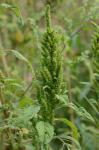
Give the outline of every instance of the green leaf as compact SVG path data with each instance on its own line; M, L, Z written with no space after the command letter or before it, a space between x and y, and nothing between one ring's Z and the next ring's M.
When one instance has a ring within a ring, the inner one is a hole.
M24 25L24 23L22 15L20 10L18 6L14 6L13 8L12 6L12 9L16 15L18 18L19 16L19 21L21 21L21 24Z
M28 144L24 146L26 147L25 148L28 150L35 150L35 147L29 144Z
M79 139L79 133L77 128L75 124L69 120L65 118L57 118L54 120L58 121L56 120L61 121L63 122L72 129L73 134L73 138L77 140Z
M31 70L33 75L35 76L32 65L31 64L28 59L25 58L22 54L15 50L10 50L14 55L15 56L20 60L26 62Z
M20 109L21 108L32 105L33 104L33 100L29 97L24 97L24 98L20 100L19 105Z
M13 79L9 78L7 78L3 81L5 81L5 85L8 89L9 88L13 86L17 88L20 88L22 91L24 88L20 83L20 81L16 81L18 80L11 78Z
M39 106L33 105L35 106L30 106L23 109L18 109L14 112L16 115L16 117L10 116L9 119L9 124L13 124L11 125L15 126L23 128L21 127L27 127L29 123L29 122L32 118L36 117L38 112L39 112L40 108Z
M7 8L11 8L12 6L11 5L6 3L1 3L3 4L0 4L1 7Z
M56 97L60 102L60 103L67 104L68 102L68 97L65 93L65 95L59 95L57 94L55 95Z
M53 137L54 133L54 129L52 125L47 122L40 121L36 124L36 128L39 136L39 139L41 143L45 143L46 144L50 142Z
M22 110L21 109L21 114L24 119L29 120L32 118L39 112L40 108L39 106L30 106L26 108Z
M20 21L21 19L21 24L24 25L24 23L21 12L18 6L16 5L11 5L6 3L2 3L1 5L0 3L0 7L8 9L10 9L14 12L17 17L19 17Z
M28 62L28 61L22 54L15 50L11 50L11 51L18 59L23 61Z
M14 6L16 7L12 7L17 17L22 17L20 10L18 6Z
M73 109L78 115L85 119L86 118L93 122L94 122L94 118L90 115L92 114L89 114L87 110L83 107L79 106L81 107L77 107L75 104L71 103L68 103L67 107L69 107Z
M76 150L81 150L81 145L80 147L79 141L78 141L72 137L70 136L66 136L66 138L68 141L72 141L75 145L76 146ZM72 148L72 145L71 146Z

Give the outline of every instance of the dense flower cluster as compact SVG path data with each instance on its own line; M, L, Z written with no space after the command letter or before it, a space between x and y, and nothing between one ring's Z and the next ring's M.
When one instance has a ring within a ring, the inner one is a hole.
M43 37L42 45L41 58L41 66L40 77L40 81L41 85L39 89L38 96L39 102L41 105L42 116L44 117L44 120L48 120L51 122L53 121L53 117L55 108L56 108L57 104L59 104L59 100L56 95L61 93L62 89L61 90L62 84L62 56L61 51L58 46L58 41L57 34L51 27L50 11L50 7L48 5L46 13L46 19L47 29Z

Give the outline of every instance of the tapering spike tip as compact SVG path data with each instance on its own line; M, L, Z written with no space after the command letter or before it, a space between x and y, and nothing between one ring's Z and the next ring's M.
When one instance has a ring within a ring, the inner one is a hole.
M49 28L50 30L51 26L51 20L50 9L50 5L47 5L46 10L46 24L47 28Z

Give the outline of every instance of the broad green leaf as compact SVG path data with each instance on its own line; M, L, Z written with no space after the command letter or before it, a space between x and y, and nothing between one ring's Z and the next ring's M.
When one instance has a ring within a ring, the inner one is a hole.
M33 104L33 100L32 99L28 97L24 97L24 98L20 100L19 105L19 107L22 107L20 108L28 106Z
M39 121L38 123L37 121L36 127L39 137L39 139L41 143L45 143L46 144L50 142L53 137L54 133L54 129L52 125L47 122Z
M18 109L14 112L16 115L16 117L14 117L10 116L9 119L9 124L13 124L11 125L19 127L23 128L28 126L29 122L32 118L36 117L38 112L39 112L40 108L39 106L33 105L35 106L30 106L23 109Z
M25 107L22 111L21 109L21 114L24 119L30 120L32 118L39 112L40 108L39 106L30 106L26 108Z

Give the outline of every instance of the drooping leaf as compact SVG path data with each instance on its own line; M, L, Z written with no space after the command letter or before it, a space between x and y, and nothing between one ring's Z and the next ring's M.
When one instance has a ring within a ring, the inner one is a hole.
M91 121L94 122L94 119L91 115L85 108L80 106L81 107L79 107L72 103L68 103L67 107L71 107L78 115L84 119L86 119L86 118Z
M28 62L28 61L22 54L15 50L11 50L11 51L18 59L23 61Z
M24 57L21 53L15 50L10 50L14 55L16 57L20 60L26 62L31 70L32 72L33 75L34 73L33 68L31 64L28 59Z
M69 120L65 118L60 118L56 119L56 120L64 122L64 123L72 129L74 139L78 140L79 138L79 133L77 128L75 124Z
M21 21L22 26L24 23L21 12L19 8L20 7L16 5L12 5L7 3L2 3L1 2L0 7L7 9L11 9L15 14Z

